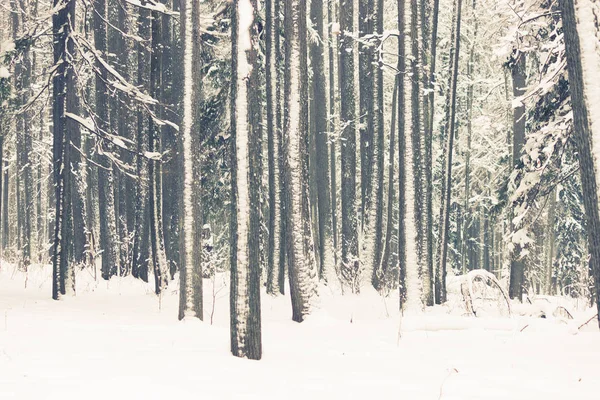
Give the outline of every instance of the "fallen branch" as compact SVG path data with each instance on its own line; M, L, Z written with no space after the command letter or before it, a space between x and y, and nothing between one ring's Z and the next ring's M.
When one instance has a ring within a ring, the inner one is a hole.
M586 325L594 319L598 317L598 313L597 313L589 319L584 323L579 326L578 329L578 330L582 328L582 327Z

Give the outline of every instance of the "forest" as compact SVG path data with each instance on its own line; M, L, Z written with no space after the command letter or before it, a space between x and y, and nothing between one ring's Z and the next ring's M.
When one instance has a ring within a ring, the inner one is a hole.
M471 346L489 346L487 364L512 384L496 389L513 398L554 398L593 390L585 371L599 367L600 243L600 0L0 0L0 310L4 315L0 360L1 398L62 398L85 396L66 382L98 383L73 367L83 362L95 374L114 375L120 390L105 386L92 398L146 390L151 399L174 390L186 399L194 392L185 384L175 389L176 373L163 370L169 362L192 365L189 351L206 353L216 369L233 368L257 398L275 397L291 376L270 386L285 363L298 362L299 391L290 396L358 397L371 383L382 396L403 394L408 398L483 398L484 388L498 384L464 372L481 357ZM554 379L560 358L573 357L580 384L576 390L565 376ZM190 385L196 375L226 381L208 365L193 365L182 377ZM464 365L437 363L433 352L453 361L464 350L469 355ZM236 388L221 388L208 398L240 398ZM414 377L420 388L395 387L401 374ZM51 384L48 366L61 357L56 372L61 379ZM347 381L372 365L362 385ZM136 390L124 378L136 376L148 387ZM153 370L146 352L164 351ZM227 353L263 364L233 364ZM394 376L391 367L405 358L410 364ZM97 353L93 343L107 340L107 354ZM527 383L555 379L543 390ZM557 361L546 362L547 351L556 351ZM535 359L540 370L533 373L526 363ZM424 337L430 334L440 340L435 346ZM566 340L572 352L558 350ZM438 365L430 375L425 363ZM307 363L322 363L312 372Z

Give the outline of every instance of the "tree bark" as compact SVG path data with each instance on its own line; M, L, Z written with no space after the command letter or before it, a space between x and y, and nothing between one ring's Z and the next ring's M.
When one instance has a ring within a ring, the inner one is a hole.
M599 196L598 192L600 175L596 163L599 155L594 147L600 138L600 131L598 111L594 107L591 100L598 91L597 71L598 67L598 55L595 48L600 29L596 17L600 11L597 1L593 0L560 0L560 5L562 14L568 72L573 112L573 126L578 150L584 205L587 217L587 231L590 260L590 270L593 271L597 308L600 313L600 244L600 227ZM598 316L600 326L600 314Z
M454 42L451 47L448 95L446 102L447 111L445 132L447 136L444 152L445 152L445 162L443 179L442 194L440 213L440 243L438 251L438 265L436 273L438 277L436 280L436 303L440 304L445 302L447 297L446 288L446 271L450 214L451 207L452 161L456 119L455 120L456 106L456 97L459 63L461 28L461 18L462 0L456 0L454 17L455 25L453 38Z
M192 129L198 129L197 119L198 113L194 111L194 105L199 103L200 95L199 52L200 48L199 17L199 0L187 0L181 3L181 35L183 46L183 79L184 83L183 114L181 129L183 137L184 182L183 191L183 220L184 226L182 236L184 249L183 254L183 263L180 270L180 290L179 319L186 317L196 317L203 321L203 289L201 257L194 257L194 251L201 251L201 241L195 242L194 235L198 235L196 224L196 219L201 217L194 214L195 208L201 200L200 196L194 196L194 186L199 184L199 172L194 170L193 146L198 144L192 137Z
M339 8L340 16L339 73L340 106L341 140L341 206L342 216L341 227L342 231L341 244L342 261L341 272L344 280L354 293L359 292L359 273L360 266L358 250L358 233L356 209L356 121L354 87L354 41L352 37L354 13L353 0L342 0Z
M286 238L288 273L292 303L292 319L297 322L302 322L311 311L312 305L312 298L316 296L316 284L317 274L313 250L308 185L308 136L309 132L308 119L308 82L306 28L306 0L287 0L285 14L286 41L285 46L286 59L285 78L285 105L284 130L286 134L284 151L285 167L285 183L283 192L285 197Z
M513 243L514 247L511 255L509 295L511 299L517 299L522 301L524 286L524 274L525 264L521 255L522 247L517 243ZM513 109L513 141L512 162L513 168L517 168L520 163L521 154L525 143L525 106L522 104ZM523 95L526 89L525 75L526 59L525 54L517 50L512 63L511 68L513 83L513 95L515 99ZM512 223L512 232L517 231L521 227Z
M260 218L260 177L256 174L260 160L260 115L257 97L259 81L257 40L258 34L256 0L235 0L232 25L232 85L231 96L232 170L231 260L230 318L231 350L234 356L259 360L262 354L260 307L260 256L259 252Z

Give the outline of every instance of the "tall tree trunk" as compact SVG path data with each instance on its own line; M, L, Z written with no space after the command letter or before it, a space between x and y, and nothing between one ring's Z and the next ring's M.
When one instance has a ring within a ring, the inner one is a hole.
M326 273L325 267L331 265L330 259L332 255L331 242L331 215L328 146L327 104L327 88L325 74L324 56L325 46L323 6L323 0L311 0L310 14L313 27L320 39L319 41L312 41L310 45L310 55L312 70L312 91L311 114L313 123L316 152L316 179L318 203L318 212L319 266L319 278L324 279Z
M285 105L284 132L286 133L284 154L285 162L285 183L284 190L285 196L286 240L290 293L292 301L293 320L301 323L311 311L312 298L316 296L316 286L317 272L313 253L308 186L308 82L306 30L306 0L287 0L285 12L286 45L285 92Z
M451 48L450 61L450 67L448 91L448 96L446 102L447 111L445 132L447 136L444 152L445 152L445 162L443 178L442 195L440 213L440 237L437 261L438 261L436 285L436 302L440 304L446 301L447 296L446 289L446 271L450 215L451 205L452 165L454 138L456 127L456 121L455 117L456 109L456 96L458 76L460 47L461 18L462 0L456 0L454 16L455 24L453 37L454 41Z
M163 231L166 256L168 261L168 268L172 278L177 270L180 257L180 222L182 183L181 171L183 167L180 148L181 144L179 136L173 127L165 124L161 129L161 152L170 154L161 167L162 185L161 202ZM162 76L161 97L165 106L162 112L162 117L179 124L179 118L176 111L179 101L176 89L176 82L180 77L180 63L173 62L177 54L177 39L173 33L174 19L172 15L162 14L161 18L162 22L161 38L162 54ZM178 0L160 0L169 9L174 9Z
M546 295L552 295L552 282L554 266L555 250L556 252L555 238L556 204L557 189L555 187L549 194L548 214L547 227L548 231L547 238L548 243L547 252L546 271L544 279L544 291Z
M384 112L384 96L383 57L376 53L373 62L377 59L376 80L375 90L377 101L376 113L377 143L376 148L377 172L375 210L374 245L373 281L374 287L378 288L379 285L375 275L379 273L384 247L389 245L384 243L383 221L384 201ZM377 35L381 38L383 34L383 30L384 0L377 0L376 13L376 25L375 30ZM392 117L393 125L395 122L395 103L392 107ZM396 90L397 84L394 87L394 100L397 95ZM393 147L394 138L390 138L390 143ZM393 176L393 160L390 165ZM392 209L388 207L388 214L392 214ZM391 235L391 225L388 223L389 232ZM393 148L389 153L393 155ZM388 237L384 238L387 242Z
M18 133L22 133L22 163L21 167L23 179L24 208L23 231L23 241L22 245L23 253L23 264L26 270L31 263L33 239L32 238L32 223L34 219L35 208L34 207L34 190L32 168L33 147L32 134L32 122L33 116L30 111L24 111L20 116L22 126ZM30 47L27 45L23 51L22 60L23 65L22 78L22 105L28 104L32 93L31 81L32 73L32 59ZM23 24L23 28L27 30L26 23L30 18L30 6L29 1L20 0Z
M422 282L422 294L426 300L430 295L429 290L431 283L431 279L428 268L424 262L424 254L423 207L423 163L421 139L422 134L421 111L422 98L421 91L421 79L422 75L421 64L421 44L419 20L420 9L419 0L411 0L411 26L410 35L412 56L410 60L411 66L411 142L413 168L412 169L414 197L414 217L417 251L416 265L417 271L421 278Z
M342 258L341 272L345 283L349 285L353 293L359 291L359 274L360 270L357 220L356 209L356 141L354 81L354 41L352 37L354 14L354 5L352 0L342 0L339 8L340 16L339 75L341 136L341 186L342 236L341 240Z
M425 133L425 150L424 155L426 198L425 204L427 245L427 268L429 269L433 287L433 295L431 299L435 301L437 295L435 287L439 287L437 272L434 267L435 263L434 251L433 200L433 153L434 119L435 114L436 70L437 44L439 9L439 0L433 0L433 6L431 18L431 36L430 49L429 78L427 84L427 93L428 113L424 116L429 120L426 125L428 129Z
M55 39L53 43L54 61L58 68L53 78L53 158L56 199L55 224L53 240L53 263L52 296L57 301L63 294L75 294L75 276L73 266L69 261L68 246L72 239L68 220L70 212L69 195L71 170L67 167L70 163L70 134L73 128L78 129L75 122L67 118L67 114L77 110L72 108L76 103L75 71L73 66L70 62L69 54L74 54L74 43L71 36L75 21L75 0L71 0L53 16L53 33ZM57 0L54 7L59 5Z
M106 280L117 273L117 267L118 235L116 229L116 221L114 197L114 180L113 167L109 158L104 155L98 155L98 161L99 165L98 174L99 215L100 225L100 247L102 251L102 277ZM109 132L110 123L109 118L107 79L107 70L97 61L96 86L95 100L96 104L96 129L101 133ZM100 57L107 57L107 38L106 23L107 13L106 0L95 0L93 20L94 24L94 37L96 50ZM104 152L111 151L111 146L105 143L101 143Z
M397 100L398 120L398 163L399 167L398 178L399 185L398 198L399 217L398 220L398 255L399 271L398 275L399 281L399 299L401 308L406 299L405 275L407 260L407 237L405 216L407 211L406 202L407 197L406 193L407 177L406 164L410 157L406 157L406 107L405 100L406 42L404 33L406 28L405 21L405 0L398 0L397 4L398 10L398 29L399 33L398 44L398 96Z
M359 0L358 21L359 37L363 40L359 41L359 107L359 137L361 162L360 166L361 174L361 229L368 234L369 226L369 216L372 198L373 182L374 129L375 131L374 103L373 46L368 42L372 41L374 12L374 0ZM347 32L353 32L352 27ZM347 92L341 95L346 96Z
M599 156L596 143L600 140L600 131L598 111L590 99L599 91L598 84L598 54L595 49L600 28L596 17L600 10L597 2L592 0L560 0L560 4L563 20L563 26L573 114L574 131L579 154L579 159L584 205L587 217L587 231L590 259L590 270L593 271L599 324L600 324L600 259L600 233L599 196L598 192L600 176L596 163Z
M511 299L517 299L522 300L524 285L524 273L525 265L524 260L521 256L522 248L519 243L514 243L514 248L511 255L509 295ZM525 141L525 107L522 103L513 109L513 138L512 161L513 168L517 168L520 163L521 155ZM511 68L513 83L513 95L515 99L525 94L526 89L525 85L526 73L526 54L516 49ZM521 228L513 223L512 230L514 232Z
M281 249L280 232L280 210L278 206L279 180L279 170L277 164L279 146L278 135L279 127L276 120L276 115L279 111L276 96L276 90L278 90L277 77L279 73L277 57L278 53L276 36L280 35L275 29L275 20L279 19L275 12L275 7L279 12L278 0L266 0L265 5L266 20L265 33L266 52L265 58L266 92L266 121L268 156L268 198L269 206L267 264L267 293L276 294L278 284L277 279L278 269L277 267Z
M162 159L160 160L153 160L148 163L149 191L148 211L150 218L150 237L152 252L152 260L154 269L155 287L156 294L160 294L168 283L168 270L163 229L162 200ZM162 21L160 13L152 11L152 50L150 76L150 92L155 99L163 99L163 85L162 76L163 62L162 53L163 47L161 43L162 35ZM149 129L150 133L149 152L156 152L161 150L161 127L156 124L152 117L149 117ZM155 114L162 116L162 110L154 109Z
M135 226L132 271L133 276L148 282L149 237L148 209L147 211L148 190L147 160L143 157L138 156L136 162L136 174L137 172L135 207ZM150 54L143 43L138 42L137 47L137 85L145 91L149 91L149 74ZM142 106L138 104L137 117L137 153L142 154L148 150L148 141L149 137L148 122ZM140 7L138 19L138 36L147 41L150 40L150 12Z
M261 207L260 202L260 174L258 174L261 150L260 107L258 99L259 88L258 30L256 0L235 0L234 5L232 29L232 88L231 92L232 168L231 260L230 318L231 350L235 356L259 360L262 355L260 305L260 248L259 244Z
M283 134L283 115L284 101L283 97L284 75L283 71L284 67L282 60L284 56L282 49L281 40L282 36L280 32L286 28L281 24L281 5L286 3L279 0L274 0L274 43L276 55L276 61L275 65L276 73L276 93L275 98L276 110L275 114L276 124L276 134L278 161L277 168L278 166L279 221L279 233L278 237L279 247L278 267L277 282L280 294L284 294L285 290L285 274L287 257L286 238L286 219L284 215L285 199L284 189L285 181L285 168Z
M329 62L329 117L328 132L331 136L330 141L329 155L330 159L330 202L332 238L334 260L334 268L337 273L339 267L338 260L338 253L339 249L338 244L337 211L336 153L336 141L332 139L336 131L335 108L335 52L335 39L333 34L334 0L328 0L328 34L329 52L328 56Z
M183 60L184 64L183 79L184 83L183 114L181 129L183 137L184 181L183 192L184 222L183 237L183 263L180 270L180 289L179 320L187 316L203 319L203 303L202 266L200 257L194 257L194 250L201 250L201 243L194 243L194 235L198 233L194 226L199 215L194 215L194 202L200 202L200 196L193 196L195 185L199 184L199 176L195 176L192 144L198 144L192 138L192 129L198 129L197 119L198 113L194 111L194 106L200 101L199 84L201 77L199 73L200 64L199 59L200 42L199 23L199 0L187 0L181 4L181 34L183 46Z
M388 283L387 278L391 255L391 250L393 222L394 186L394 166L395 144L396 118L398 114L397 107L399 87L401 79L399 75L396 75L394 89L392 104L391 111L392 109L390 136L389 152L388 175L388 182L387 215L385 233L383 240L382 253L380 262L376 266L373 272L372 282L374 287L379 290L383 285ZM397 69L400 70L400 58Z

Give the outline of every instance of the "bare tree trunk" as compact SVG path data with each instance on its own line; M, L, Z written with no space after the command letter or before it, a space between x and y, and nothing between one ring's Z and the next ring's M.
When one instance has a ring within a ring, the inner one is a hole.
M518 243L514 243L514 249L511 256L509 295L511 299L517 299L522 300L524 285L524 271L525 267L523 258L521 258L522 247ZM525 143L525 106L521 104L513 109L513 143L512 162L513 168L517 168L521 161L520 160L523 147ZM517 49L511 67L513 82L513 95L515 99L523 95L526 89L525 75L526 59L526 55ZM513 223L512 229L513 233L521 227Z
M447 136L447 140L444 151L445 153L445 162L443 179L442 194L440 213L440 243L438 251L438 263L436 284L436 302L441 303L445 302L447 297L446 288L446 270L448 243L449 223L452 177L452 162L454 138L455 132L456 94L459 63L460 45L461 18L462 0L456 0L455 5L455 14L454 42L451 49L449 82L448 89L446 127L445 132Z
M317 192L319 255L319 278L324 279L326 274L325 267L331 265L332 250L331 245L331 212L329 174L328 135L327 111L327 89L324 60L325 45L323 4L323 0L312 0L310 12L312 24L321 41L310 42L310 55L313 78L311 82L313 95L311 105L311 113L314 124L314 133L316 152L316 160L315 160Z
M285 105L284 132L286 133L284 154L285 162L285 183L284 190L285 196L286 240L290 293L292 301L292 319L297 322L302 322L311 311L312 298L316 296L316 288L317 272L313 253L308 184L308 80L306 30L306 0L287 0L285 12L286 43L285 94Z
M148 186L147 163L147 159L137 156L136 167L137 179L136 183L135 216L135 227L133 253L132 268L132 276L140 278L145 281L148 281L149 237L149 229L147 204L148 200ZM138 65L137 78L137 86L149 91L149 72L150 56L148 51L143 43L137 43L137 61ZM148 150L148 142L149 136L148 121L144 114L143 106L139 105L137 112L137 153L142 154ZM140 7L138 19L138 36L146 40L150 40L150 12Z
M406 27L405 20L405 0L398 0L398 30L400 34L398 40L398 105L398 163L399 167L398 178L399 191L398 192L398 206L399 210L398 227L398 260L399 270L398 274L399 282L399 305L402 306L406 300L406 295L405 276L407 256L407 237L405 216L406 212L406 194L405 189L407 182L407 174L405 170L406 162L411 157L406 157L406 106L405 99L406 43L405 36L401 33L405 32Z
M75 111L72 107L76 104L75 81L75 73L73 67L70 63L68 54L74 54L74 44L70 36L75 22L75 0L70 0L60 11L53 16L54 50L54 61L58 68L53 79L53 131L54 135L53 150L53 159L56 196L56 203L55 226L53 240L53 276L52 295L53 299L58 300L62 294L75 294L75 279L73 265L69 263L68 245L72 239L68 221L70 210L69 197L71 169L67 167L70 163L70 133L73 128L78 129L77 123L72 120L67 120L67 113Z
M198 170L194 171L193 145L198 143L192 137L192 129L198 129L198 113L194 107L200 100L200 88L201 77L199 72L200 64L199 0L187 0L181 4L181 35L183 46L183 61L184 65L183 74L184 87L183 106L183 115L181 127L183 138L184 181L183 192L183 220L184 226L182 239L184 247L182 264L180 270L180 292L179 315L180 320L187 316L196 317L203 321L203 289L201 257L193 254L201 252L201 241L196 241L194 235L199 235L196 219L200 218L199 214L194 215L195 207L200 207L201 196L194 196L194 186L199 184L200 178Z
M363 0L359 1L358 20L359 37L363 39L359 43L359 103L360 107L359 114L359 135L361 162L360 166L361 174L361 230L368 233L369 227L369 217L373 187L374 141L375 122L374 117L374 97L373 46L369 43L364 43L372 37L374 25L374 0ZM341 95L347 96L348 92ZM351 28L347 31L352 32Z
M376 82L375 89L377 100L376 114L377 140L376 152L377 168L377 176L375 208L374 245L373 271L372 280L374 287L378 288L379 284L376 276L379 272L382 261L383 251L385 246L384 241L383 223L384 205L384 132L384 95L383 58L376 54L372 61L378 60L378 66L376 70ZM383 34L383 28L384 0L377 0L376 13L376 33L381 38ZM395 123L395 103L392 107L392 122ZM393 158L390 162L391 172L390 176L393 176ZM392 214L392 209L388 206L388 214ZM388 222L389 234L391 234L391 226ZM396 84L394 90L394 100L396 96ZM393 145L393 137L389 143ZM389 154L393 155L393 148ZM391 206L391 200L387 204ZM387 242L388 237L384 238Z
M341 264L342 277L354 293L359 291L359 276L360 270L357 217L356 212L356 128L355 123L356 119L354 89L354 41L352 37L354 13L353 0L342 0L340 7L340 29L341 27L339 50L339 86L341 99L340 104L340 122L342 127L341 140L341 190L342 232L341 243L342 257Z
M231 351L235 356L258 360L262 357L260 306L260 249L259 245L260 225L260 180L259 167L261 150L260 107L257 94L259 90L258 32L256 0L235 0L234 5L232 29L232 63L231 126L233 142L232 157L232 199L231 236L231 268L230 317Z
M573 119L576 142L578 148L584 205L587 217L587 228L590 259L590 269L593 273L594 278L597 308L600 312L600 248L600 225L598 188L600 187L596 163L599 155L595 147L596 143L599 139L598 112L590 102L591 93L598 93L598 56L597 52L584 49L595 48L597 35L600 30L596 16L600 12L597 1L591 0L561 0L560 4L563 20L567 63L573 111ZM600 325L600 313L598 317Z

